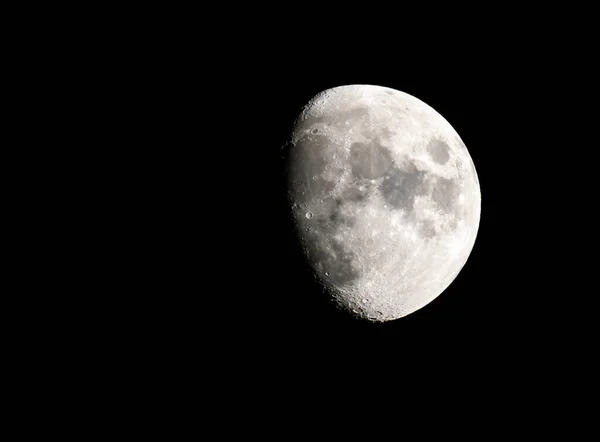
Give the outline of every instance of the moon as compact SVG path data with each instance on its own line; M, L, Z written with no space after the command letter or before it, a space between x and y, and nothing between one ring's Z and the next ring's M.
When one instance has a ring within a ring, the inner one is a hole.
M475 166L465 145L450 123L431 107L417 98L401 91L376 85L347 85L326 90L313 97L304 107L295 122L288 146L287 165L287 195L294 225L304 254L317 279L340 307L356 317L376 322L395 320L415 312L431 302L449 286L464 266L474 246L479 227L481 207L480 186Z

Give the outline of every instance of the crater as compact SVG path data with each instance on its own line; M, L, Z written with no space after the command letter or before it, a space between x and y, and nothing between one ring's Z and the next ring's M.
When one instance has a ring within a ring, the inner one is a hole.
M352 144L350 151L350 157L349 159L353 176L357 178L375 179L380 177L386 173L392 165L391 155L387 149L381 146L376 139L368 143L357 142Z
M433 160L435 162L441 165L443 165L447 163L450 157L448 145L444 142L438 139L431 139L426 148L427 151Z

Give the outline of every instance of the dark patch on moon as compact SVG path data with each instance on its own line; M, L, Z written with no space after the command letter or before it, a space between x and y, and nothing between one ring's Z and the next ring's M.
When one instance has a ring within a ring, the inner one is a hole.
M394 209L403 209L409 217L414 209L414 203L417 196L429 195L440 210L446 213L458 213L459 206L457 202L460 192L460 188L456 180L442 177L432 173L420 170L411 162L407 160L393 166L385 175L379 189L386 203ZM426 226L425 230L429 230Z
M330 157L337 147L328 137L320 134L306 135L299 139L295 146L291 146L289 154L288 173L290 181L290 185L295 197L295 202L302 204L307 202L316 196L322 198L327 194L332 191L335 186L335 182L323 179L321 175L325 170L327 164L331 161Z
M389 139L394 133L387 126L375 128L367 126L362 127L360 132L362 136L366 139L370 140L374 140L378 143L380 139ZM386 149L383 145L382 148Z
M433 160L435 162L441 165L443 165L447 163L450 157L449 153L449 149L448 145L444 142L440 140L436 139L431 139L426 148L427 151Z
M362 184L356 184L352 185L345 190L342 196L343 196L344 201L357 202L361 202L365 201L371 192L373 185L369 182L365 182Z
M356 219L352 216L348 216L342 213L341 208L345 201L341 198L335 198L335 206L329 215L330 222L334 224L337 230L340 226L347 227L354 227L356 223Z
M434 220L426 219L422 221L421 221L418 226L418 231L421 237L425 238L426 239L430 239L436 236L436 232L435 223L432 221Z
M348 188L344 191L344 198L349 201L354 202L360 202L365 200L366 198L366 192L359 190L357 186L353 186Z
M390 138L394 133L386 126L379 129L379 136L386 138Z
M454 180L441 177L438 176L434 183L432 185L432 189L431 198L443 212L449 213L455 209L457 204L456 203L459 193L459 187Z
M358 178L375 179L380 177L389 170L392 165L392 159L388 150L380 145L376 139L368 143L354 142L351 147L349 160L354 177Z
M354 217L347 216L339 211L335 211L329 215L329 221L335 226L334 231L338 230L340 226L342 226L350 228L356 226L356 221Z
M341 211L342 200L338 198L334 202L333 198L329 197L324 201L322 213L313 218L317 226L318 231L327 234L333 234L343 227L351 228L355 226L357 220L353 217L344 215Z
M416 195L426 195L427 189L424 184L426 179L427 173L417 169L413 163L407 162L400 168L394 166L387 172L379 188L383 197L387 203L395 209L403 209L408 212L413 210Z

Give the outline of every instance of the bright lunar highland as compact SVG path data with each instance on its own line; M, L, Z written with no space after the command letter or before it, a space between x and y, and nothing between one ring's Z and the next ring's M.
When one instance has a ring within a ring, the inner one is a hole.
M473 162L462 140L447 120L431 107L414 96L389 88L371 85L348 85L325 90L313 98L302 110L296 122L290 139L287 165L289 202L302 249L317 278L341 307L358 317L381 322L401 318L425 306L437 297L451 284L465 264L473 248L479 228L481 201L479 182Z

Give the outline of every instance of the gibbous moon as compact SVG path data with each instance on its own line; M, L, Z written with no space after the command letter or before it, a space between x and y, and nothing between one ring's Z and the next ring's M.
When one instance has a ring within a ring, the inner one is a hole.
M436 298L451 284L465 264L473 248L479 227L481 204L479 181L472 159L458 134L438 112L414 96L389 88L371 85L348 85L325 90L313 98L303 109L295 123L289 146L287 169L289 202L302 249L317 278L340 307L358 317L381 322L401 318L422 308Z

